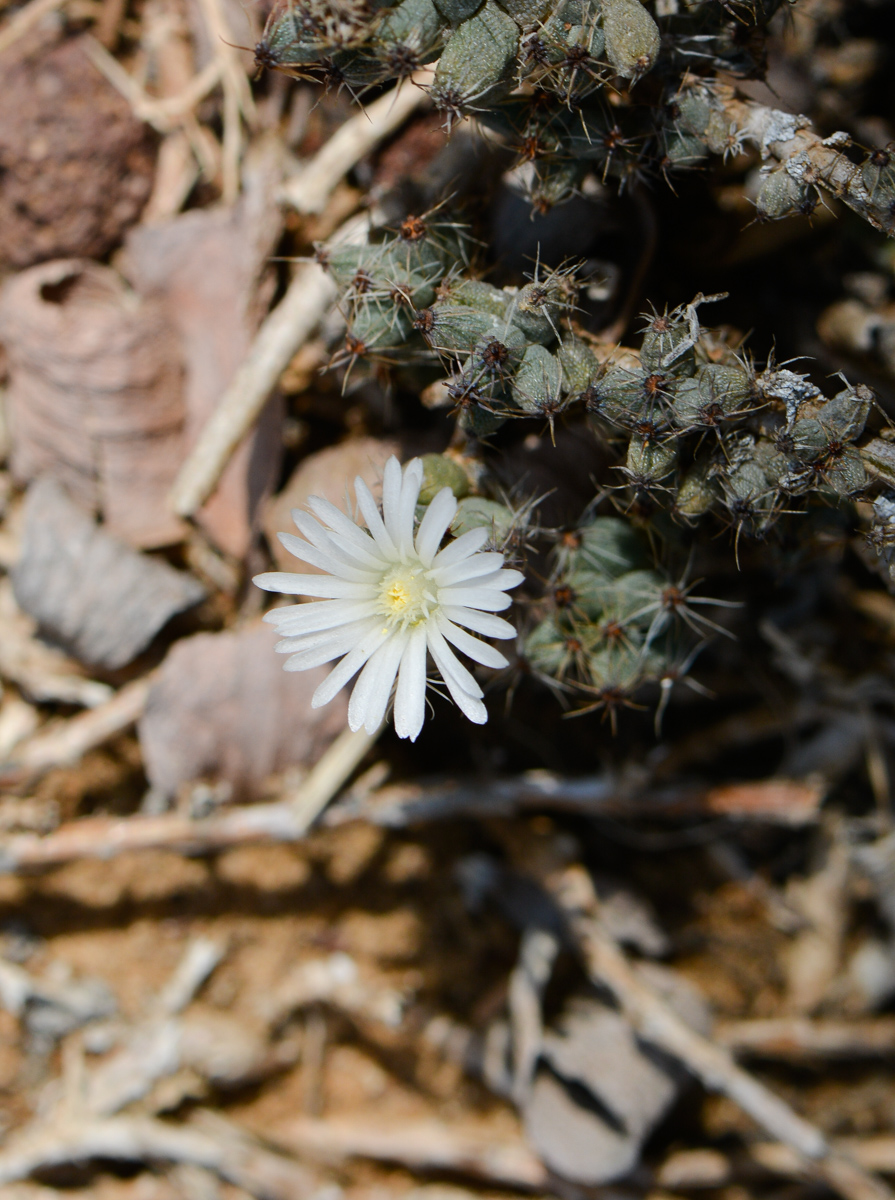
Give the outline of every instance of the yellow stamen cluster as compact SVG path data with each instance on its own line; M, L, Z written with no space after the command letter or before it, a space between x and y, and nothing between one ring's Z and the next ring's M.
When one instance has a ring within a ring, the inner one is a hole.
M437 602L436 590L428 578L425 569L420 566L402 564L390 570L382 579L378 608L390 626L406 629L415 626L428 619L432 608Z

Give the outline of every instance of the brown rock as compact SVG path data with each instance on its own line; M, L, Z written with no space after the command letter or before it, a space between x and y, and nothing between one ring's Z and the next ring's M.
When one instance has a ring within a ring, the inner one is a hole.
M237 798L258 795L266 778L293 765L310 764L346 726L347 697L341 696L320 710L310 708L311 695L330 668L290 674L282 670L283 659L273 651L277 636L269 626L258 623L236 631L192 636L178 641L169 652L150 691L146 711L138 726L146 773L153 788L172 796L182 784L204 777L230 782Z
M138 547L153 547L181 539L183 527L170 511L167 498L184 451L183 432L184 416L178 341L157 301L141 301L114 270L85 260L65 260L39 265L12 278L0 293L0 337L8 349L10 380L7 398L11 438L11 467L18 482L27 483L45 472L52 473L83 507L102 514L109 531Z
M393 454L400 456L400 450L396 443L372 438L357 438L325 449L311 455L299 464L284 489L266 505L263 517L263 529L279 569L317 573L317 568L297 561L282 545L276 535L280 532L295 532L290 510L305 507L309 495L321 496L345 510L347 491L353 502L355 477L359 474L377 495L386 459Z
M0 254L0 264L21 268L43 260L73 255L99 257L107 253L137 219L150 193L154 176L155 143L149 129L132 115L129 105L90 62L77 39L48 46L45 29L38 29L0 55Z

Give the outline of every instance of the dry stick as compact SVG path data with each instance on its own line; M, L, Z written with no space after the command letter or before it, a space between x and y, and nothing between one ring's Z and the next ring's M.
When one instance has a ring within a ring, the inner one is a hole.
M335 285L318 264L311 262L299 266L284 297L263 323L247 356L200 435L178 476L171 497L173 510L184 517L193 515L210 495L236 448L251 428L292 357L313 333L338 295ZM349 219L333 236L328 244L359 240L364 237L369 224L369 216L363 214Z
M129 103L135 116L163 134L182 124L199 102L221 81L222 64L218 59L207 65L180 94L160 99L150 96L99 42L88 35L81 40L85 51L93 64L107 80Z
M124 1116L105 1119L68 1119L33 1131L30 1137L18 1139L0 1153L0 1185L22 1180L38 1171L96 1159L139 1162L191 1163L205 1168L262 1200L290 1200L313 1193L315 1181L311 1173L294 1161L258 1146L236 1127L222 1121L203 1122L204 1128L178 1126L148 1117Z
M3 779L35 776L53 768L75 762L86 753L136 722L144 710L151 682L151 676L145 676L124 686L105 703L38 733L15 748L13 762L3 772Z
M372 1124L353 1117L328 1119L296 1118L271 1131L276 1143L303 1157L339 1162L352 1156L399 1163L412 1170L457 1172L474 1176L493 1184L529 1190L550 1189L550 1174L521 1138L496 1137L492 1130L485 1131L452 1126L442 1121L403 1122L399 1127L379 1121Z
M637 975L624 954L595 916L599 905L590 877L582 867L574 866L560 872L537 870L542 882L563 911L592 981L610 989L637 1034L681 1062L708 1090L725 1095L799 1159L805 1173L817 1175L847 1200L893 1200L895 1193L846 1154L831 1147L820 1130L800 1116L768 1088L736 1064L729 1052L692 1029L671 1009L665 1000Z
M171 496L172 510L185 518L193 515L211 494L234 451L251 428L292 357L310 337L338 294L336 288L318 264L310 263L298 269L284 297L262 325L248 355L209 420L179 474ZM305 168L297 181L283 189L289 203L320 205L309 211L321 211L338 183L379 141L393 133L428 96L419 88L392 91L346 123ZM330 238L330 244L355 240L364 233L369 219L351 218ZM298 189L296 198L289 199L292 187ZM422 80L426 75L421 71L414 79Z
M288 842L300 840L334 794L341 787L379 736L360 732L346 731L332 744L289 799L273 803L240 807L198 821L176 812L155 816L137 815L119 819L106 817L86 818L63 825L47 836L18 834L0 843L0 874L48 867L83 858L109 858L122 853L160 848L187 854L210 853L237 845L269 841Z
M398 130L413 113L429 101L428 94L422 89L433 81L434 71L428 68L415 72L407 81L378 99L344 123L309 162L284 184L279 194L280 201L305 214L319 214L323 212L334 189L350 169L381 142Z
M656 1169L655 1181L659 1187L674 1192L721 1188L744 1176L754 1181L756 1165L772 1175L803 1179L805 1174L803 1160L790 1149L778 1142L756 1142L747 1147L744 1153L729 1156L713 1148L696 1148L673 1151ZM895 1173L895 1137L887 1134L865 1137L846 1137L833 1140L834 1148L847 1154L865 1169L890 1174Z
M46 16L64 5L65 0L32 0L29 4L14 15L0 32L0 52L1 54L42 20Z
M200 5L217 60L220 65L224 97L223 116L222 197L225 204L234 204L239 194L240 176L239 167L242 148L242 135L240 115L250 124L254 119L255 111L250 85L240 63L229 26L219 0L200 0Z
M710 129L706 137L709 148L718 153L723 152L734 144L751 143L759 148L764 161L780 164L793 179L806 185L820 187L839 199L877 229L889 235L895 234L895 216L885 196L875 199L865 185L861 166L852 162L842 151L852 140L845 134L836 134L824 140L814 132L808 119L738 98L732 86L715 83L705 93L716 113L727 126L728 145L724 145L724 131Z
M439 779L387 786L361 796L348 796L327 814L326 824L337 825L359 820L388 827L400 827L465 816L477 818L514 816L525 811L563 811L619 819L646 818L653 820L719 817L797 826L816 822L825 791L818 781L773 779L712 787L674 782L656 787L638 787L636 794L611 772L575 777L538 770L519 775L489 780L486 786L476 777Z
M735 1054L787 1060L801 1060L817 1058L848 1059L895 1055L895 1017L883 1017L854 1021L830 1020L814 1020L803 1017L784 1017L778 1018L719 1022L714 1029L715 1039Z

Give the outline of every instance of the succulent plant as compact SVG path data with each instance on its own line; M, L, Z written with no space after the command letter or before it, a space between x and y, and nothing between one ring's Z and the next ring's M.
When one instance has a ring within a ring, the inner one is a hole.
M648 685L665 689L686 674L695 651L717 629L699 610L705 602L658 564L664 546L667 561L684 560L701 527L730 530L737 556L743 540L766 541L781 521L788 526L819 505L847 505L856 497L879 493L871 539L889 567L895 541L891 498L895 477L888 442L864 433L875 399L867 386L841 385L827 397L804 375L770 362L762 368L701 323L703 307L720 297L697 296L691 303L645 314L639 350L607 348L578 327L574 315L579 284L571 268L536 269L525 286L498 288L474 276L467 264L463 231L448 222L440 226L410 217L402 229L376 231L368 244L322 259L343 290L347 351L356 356L387 357L394 363L424 361L448 371L443 390L456 412L460 453L475 456L508 421L525 420L549 429L560 416L587 426L607 448L613 465L599 483L619 514L591 516L572 530L539 534L553 548L554 564L533 626L525 636L523 654L535 675L549 679L560 693L606 709L614 721L616 710ZM427 457L423 493L448 485L460 501L454 533L482 524L493 528L493 547L504 551L521 523L502 499L473 483L456 458Z

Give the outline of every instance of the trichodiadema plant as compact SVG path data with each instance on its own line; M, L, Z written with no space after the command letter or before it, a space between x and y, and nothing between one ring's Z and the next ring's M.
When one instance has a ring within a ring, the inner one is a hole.
M427 649L456 704L475 722L485 719L481 682L445 655L444 639L502 678L511 696L523 678L545 684L571 714L600 711L616 729L622 708L652 707L657 729L676 683L708 695L693 668L710 642L748 640L762 625L766 596L800 571L819 576L861 536L862 568L895 578L895 450L885 409L873 388L834 364L784 358L769 327L760 347L741 329L711 320L728 311L726 292L686 294L700 279L678 247L700 236L676 226L715 189L737 182L740 224L759 231L786 217L802 230L846 221L856 244L880 246L895 229L895 159L889 149L865 147L855 134L761 102L769 45L779 54L795 6L770 0L655 0L403 0L397 4L298 0L275 5L256 50L258 64L364 101L390 83L425 87L451 145L460 140L455 173L380 193L367 237L317 244L317 260L337 287L342 330L331 324L331 362L346 392L377 388L387 404L410 394L442 443L399 472L397 461L385 468L382 514L360 481L357 520L313 507L327 529L296 513L305 542L287 536L286 546L335 577L330 583L288 584L289 575L264 576L261 586L329 598L329 607L273 610L294 670L339 658L321 702L361 670L352 701L351 724L374 730L393 697L398 733L415 738L422 724ZM518 449L533 441L562 460L571 442L586 442L594 451L587 492L572 514L525 475ZM640 237L627 267L593 255L601 219L618 229L630 218ZM527 263L487 217L488 188L497 186L529 252ZM673 294L666 278L650 305L648 281L664 254L686 279ZM518 634L510 661L453 624L487 636ZM512 620L482 615L511 603L506 591L524 579ZM518 214L520 195L532 213L527 231ZM439 584L437 563L451 562L448 582ZM466 569L459 564L466 544L476 550ZM461 162L475 140L475 168ZM731 258L733 304L740 270ZM462 568L482 575L458 585ZM703 273L718 283L714 262Z

